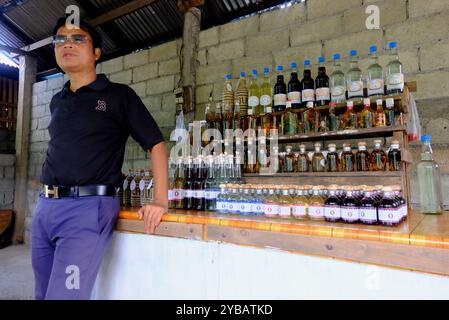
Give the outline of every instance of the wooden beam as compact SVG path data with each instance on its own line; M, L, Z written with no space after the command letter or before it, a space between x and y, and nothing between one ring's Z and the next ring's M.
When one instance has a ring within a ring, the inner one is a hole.
M36 81L37 63L37 59L29 55L24 56L20 56L19 89L16 135L16 162L14 210L16 214L16 224L13 239L15 243L23 243L23 229L25 221L25 215L27 204L27 188L29 141L32 101L32 93L33 85Z
M0 50L2 50L9 53L13 53L21 55L25 55L28 54L27 52L22 50L18 48L14 48L9 46L3 45L0 44Z

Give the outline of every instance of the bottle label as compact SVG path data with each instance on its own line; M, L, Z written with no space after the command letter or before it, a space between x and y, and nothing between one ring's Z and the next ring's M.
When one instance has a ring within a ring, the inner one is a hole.
M168 189L168 200L171 201L176 200L174 197L174 190L170 189L169 191Z
M324 211L325 212L324 215L326 218L337 219L341 218L341 207L337 205L326 205Z
M278 214L278 205L270 204L265 204L264 209L264 214L267 216L277 216Z
M308 213L311 218L323 218L324 216L324 208L323 206L311 205L313 206L309 206L309 211Z
M344 99L345 97L345 87L343 86L336 86L332 88L332 93L331 91L332 97L333 99L337 100Z
M372 79L368 82L367 87L368 85L368 94L369 96L376 95L376 94L383 95L384 93L384 83L383 79Z
M123 183L123 190L127 190L128 186L128 181L126 178Z
M275 94L274 97L274 106L282 105L286 105L287 95L285 94Z
M301 103L301 92L299 91L293 91L288 93L288 98L291 102L293 104L297 104Z
M360 218L362 221L375 222L378 220L377 217L377 209L374 207L360 207L359 210Z
M241 203L240 208L240 212L244 214L250 214L252 211L252 203L248 202L243 202L245 203Z
M136 183L135 180L132 180L130 184L130 190L133 191L134 191L136 187Z
M304 89L302 92L302 101L305 102L310 102L308 101L314 102L315 100L315 91L312 89Z
M292 209L292 214L294 217L298 217L305 218L307 215L307 207L304 205L300 206L292 206L291 211Z
M194 198L194 190L185 190L185 198Z
M173 198L174 196L174 200L183 200L185 197L185 191L182 189L174 189L173 191L174 193Z
M401 219L401 212L396 208L379 208L378 212L379 216L379 221L383 222L392 223L399 223Z
M256 96L250 96L248 100L248 106L253 107L257 107L259 104L259 98Z
M330 100L330 91L328 87L323 87L321 88L317 88L316 91L316 100L319 101Z
M397 73L395 74L390 74L388 78L387 89L389 90L393 90L398 89L403 90L404 86L404 75L401 73Z
M227 211L228 209L228 205L226 201L222 200L217 200L216 207L217 211Z
M142 179L139 183L139 188L142 192L144 190L145 186L145 181Z
M194 193L194 198L198 199L202 199L205 198L205 190L195 190Z
M357 207L341 207L341 218L345 221L351 222L358 221L360 217L359 210L359 208Z
M220 194L220 190L214 189L206 189L205 192L205 199L209 200L213 200L217 199L218 195Z
M268 95L262 95L260 99L260 103L262 106L266 106L271 105L271 97Z
M230 211L234 212L238 211L237 208L238 210L238 206L235 205L237 204L233 201L229 201L227 204L227 209Z
M361 81L352 81L348 89L348 97L356 97L363 96L363 82Z
M280 205L279 204L278 209L279 216L284 217L290 217L291 215L291 207L288 205Z
M258 214L264 214L265 206L263 203L255 203L253 204L253 208L252 210Z

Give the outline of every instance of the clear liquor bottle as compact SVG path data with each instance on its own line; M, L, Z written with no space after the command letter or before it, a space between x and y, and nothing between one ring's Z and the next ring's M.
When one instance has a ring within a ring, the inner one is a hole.
M348 99L352 100L357 102L362 100L364 96L363 89L363 76L361 71L358 65L358 54L356 50L350 50L350 68L346 76L346 80L348 92Z
M308 198L304 195L304 191L302 187L298 186L296 188L296 195L293 199L292 208L292 214L293 218L301 220L306 219L307 219L308 216L307 212L308 206Z
M331 100L336 103L342 103L346 101L346 93L345 76L342 70L340 60L340 54L334 54L333 59L334 57L334 62L333 71L330 77Z
M403 66L399 59L397 48L397 43L392 41L389 45L390 49L390 61L387 66L386 70L387 74L386 76L387 80L386 87L387 85L387 95L395 95L403 93L404 89L404 75Z
M285 219L287 219L291 218L291 211L292 199L289 192L289 188L286 186L284 186L280 188L281 194L278 198L279 217Z
M384 94L384 78L383 71L382 67L378 63L377 46L370 46L370 65L367 71L367 91L369 97L382 97Z
M259 84L258 74L258 70L254 69L253 71L252 69L252 77L250 83L248 95L249 95L248 102L248 111L252 109L254 115L261 111L260 108L260 100L261 92Z
M174 204L174 208L177 209L183 209L184 207L184 201L185 193L184 188L185 182L185 178L184 161L187 161L186 160L182 158L178 158L176 162L176 175L174 183L174 191L173 189L174 194L173 198Z
M270 76L269 78L270 69L268 68L264 68L264 73L263 82L260 89L261 93L260 101L260 105L259 109L256 109L256 115L261 115L264 113L271 113L272 104L273 88L270 83Z
M324 220L324 200L320 195L320 191L319 187L313 187L313 193L309 200L308 213L309 218L312 220Z

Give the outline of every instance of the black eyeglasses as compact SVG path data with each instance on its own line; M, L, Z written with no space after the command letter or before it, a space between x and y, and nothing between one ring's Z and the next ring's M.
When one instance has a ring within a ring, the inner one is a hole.
M58 46L63 45L70 41L72 43L77 45L81 44L85 44L89 39L88 39L87 35L79 34L74 34L70 36L64 35L54 35L53 38L52 42L54 46Z

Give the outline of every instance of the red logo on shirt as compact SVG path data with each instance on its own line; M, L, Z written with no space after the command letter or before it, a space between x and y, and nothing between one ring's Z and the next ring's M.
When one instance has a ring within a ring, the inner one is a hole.
M101 111L106 111L106 102L104 101L99 100L98 103L98 104L96 108L96 110Z

